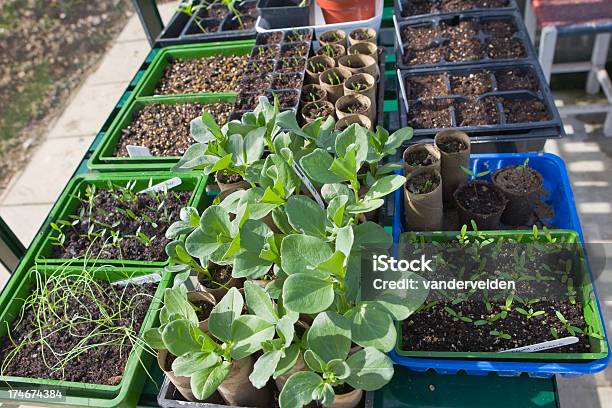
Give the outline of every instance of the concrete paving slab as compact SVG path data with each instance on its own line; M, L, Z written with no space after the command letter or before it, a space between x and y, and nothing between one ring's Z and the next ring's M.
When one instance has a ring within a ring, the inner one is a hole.
M126 42L117 42L106 54L102 62L96 71L88 79L90 85L97 85L115 83L121 83L123 88L126 87L138 70L150 50L150 46L146 39Z
M26 204L15 206L0 206L0 215L26 247L30 244L35 235L46 218L52 206L52 203L45 203L43 204Z

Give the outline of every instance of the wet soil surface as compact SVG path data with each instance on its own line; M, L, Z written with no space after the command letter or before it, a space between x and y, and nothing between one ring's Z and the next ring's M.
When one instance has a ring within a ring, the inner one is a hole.
M329 116L333 114L333 107L329 105L320 103L315 104L313 103L302 109L302 113L304 117L312 119L316 119L321 117L325 117Z
M85 295L75 287L71 292L64 287L55 287L50 283L45 287L55 295L49 299L46 294L40 293L48 300L62 306L45 316L37 315L40 311L30 306L23 310L23 317L10 326L11 340L23 347L15 354L10 354L16 348L6 335L0 346L0 360L5 363L2 375L60 380L98 384L115 385L120 382L132 347L132 341L125 337L122 328L131 328L135 335L139 332L157 285L158 284L128 285L124 288L113 286L105 282L98 282L97 286L90 286L93 292ZM61 369L62 362L76 347L93 346L66 363L65 368ZM113 344L100 345L104 342L113 342ZM39 332L39 323L44 328ZM103 324L95 322L103 320Z
M265 33L259 34L257 37L257 45L268 45L277 44L281 42L282 42L283 36L283 32L281 31L275 31L277 32Z
M198 281L203 285L208 288L215 289L222 287L232 278L232 265L219 265L210 263L208 267L208 270L211 275L212 279L210 279L206 276L201 274L198 275Z
M245 73L244 72L245 76L260 75L264 75L268 74L273 71L274 67L274 60L256 60L254 61L250 61L247 66Z
M467 126L494 125L500 123L499 112L496 98L484 98L479 100L471 100L460 102L456 104L456 111L458 126Z
M422 76L411 76L406 81L406 86L409 100L413 100L421 98L430 98L438 96L444 96L448 94L444 76L440 75L424 75Z
M291 44L287 44L282 47L281 54L281 58L298 58L307 57L310 47L310 43L293 43Z
M271 88L274 89L294 89L301 88L303 80L302 75L297 73L280 73L274 75L273 78Z
M248 56L225 56L219 55L212 57L182 60L170 59L163 75L156 87L155 94L160 95L212 92L239 92L238 86L248 62Z
M494 74L497 82L498 91L521 90L526 90L534 92L538 92L538 81L533 71L516 69L516 70L499 71Z
M133 122L127 128L123 129L117 144L117 149L113 155L120 157L128 157L127 145L143 146L148 147L153 156L181 156L193 142L190 133L190 122L202 114L203 109L212 114L220 126L225 124L233 106L232 104L222 103L204 105L194 103L177 105L165 104L156 104L148 105L134 115Z
M227 170L222 170L215 173L218 181L228 184L235 183L243 180L241 176L239 174L235 173L231 173Z
M461 140L452 138L449 137L436 144L440 150L446 153L455 153L463 151L467 149L467 144Z
M254 61L262 61L279 58L280 54L280 45L269 45L265 46L256 46L253 50L251 54L251 59Z
M446 128L451 126L451 114L449 109L453 102L446 100L433 100L435 101L421 102L412 104L408 113L408 117L409 125L417 129Z
M289 91L272 91L268 93L268 99L273 101L274 96L278 97L280 109L288 109L296 107L299 102L299 91L287 90Z
M459 190L458 194L457 201L470 212L475 214L486 215L495 213L501 210L504 206L505 198L502 193L495 189L491 184L475 183L470 183Z
M361 102L357 101L353 101L353 102L346 106L342 108L341 112L349 114L353 114L357 113L362 114L366 112L367 110L367 105L361 103Z
M440 182L439 177L433 173L423 173L412 177L406 182L406 187L411 193L416 194L426 194L431 192L436 189Z
M420 167L427 166L431 165L439 160L428 151L423 149L421 150L415 150L406 155L405 160L406 160L406 164L412 167Z
M267 74L263 74L260 75L245 76L240 85L241 90L245 93L255 93L264 94L270 86L272 82L272 76Z
M170 241L165 237L165 232L171 223L179 219L179 210L187 205L191 191L174 191L144 194L136 194L122 187L113 190L97 188L92 198L82 197L82 202L72 216L66 221L71 224L62 228L65 238L63 245L55 245L52 257L64 259L82 257L106 259L152 261L166 261L165 245ZM58 236L57 232L53 231L52 236Z
M402 12L402 16L406 17L415 15L435 13L446 12L453 12L462 11L480 8L495 8L508 7L510 3L508 0L403 0L402 3L403 7Z
M325 93L322 89L314 88L307 88L309 89L302 88L302 92L300 97L301 101L301 102L306 103L315 101L323 99L325 95Z
M523 123L545 121L550 120L551 117L544 103L536 99L514 99L504 98L502 102L504 107L504 112L506 116L506 121L509 123Z
M453 94L476 97L482 94L493 90L491 75L488 71L479 71L463 75L451 75L450 78L451 89Z
M523 194L541 190L542 186L542 176L537 171L530 167L526 166L510 166L495 174L495 183L505 191L517 194Z
M512 38L511 39L499 38L501 39L493 38L486 41L486 51L489 58L496 59L514 59L527 57L526 51L520 40Z
M280 60L276 63L276 71L281 72L301 72L305 70L306 66L306 59L302 58L288 58Z

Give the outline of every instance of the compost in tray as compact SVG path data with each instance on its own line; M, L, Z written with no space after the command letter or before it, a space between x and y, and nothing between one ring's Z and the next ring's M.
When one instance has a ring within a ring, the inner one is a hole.
M418 15L465 11L479 9L488 9L512 7L512 0L395 0L401 3L402 7L401 17L409 17Z

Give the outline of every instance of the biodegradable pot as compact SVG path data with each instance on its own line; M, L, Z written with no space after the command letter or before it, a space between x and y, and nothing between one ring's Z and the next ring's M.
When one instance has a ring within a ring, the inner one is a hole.
M507 199L501 190L500 190L491 183L483 180L475 180L464 184L455 190L454 195L455 203L457 207L458 216L460 225L466 225L471 229L471 220L474 220L479 230L498 230L502 214L507 204ZM486 212L481 209L468 208L467 203L462 199L466 196L472 196L482 204L482 207L488 207ZM486 195L495 199L498 203L493 203L484 196Z
M354 389L348 393L342 394L338 394L335 396L334 401L330 406L330 408L354 408L358 406L362 399L363 395L363 389Z
M308 112L309 109L315 108L324 109L329 112L329 116L335 117L335 112L334 105L327 101L320 102L314 102L308 103L302 108L301 113L302 118L305 123L310 123L317 119L318 117L313 118L309 116L305 116L303 112Z
M349 115L337 121L335 126L335 130L343 130L352 124L356 123L368 129L372 130L372 123L368 117L364 115L358 114L352 114L354 115Z
M344 55L346 55L346 49L344 46L336 44L329 44L319 48L316 52L316 55L322 55L331 56L337 64L337 60Z
M327 91L328 101L334 104L340 97L344 95L344 90L343 85L346 80L351 76L351 72L348 70L340 67L336 67L327 70L322 73L320 77L320 84L323 89ZM340 80L339 84L335 83L336 78ZM330 84L333 79L334 84Z
M340 45L344 47L347 45L346 39L346 35L345 31L338 29L332 29L334 30L329 30L322 33L319 37L319 41L321 45L335 44Z
M338 59L338 66L349 70L353 74L366 73L371 75L378 80L379 74L379 69L375 59L371 56L360 54L354 54L350 55L344 55Z
M254 361L252 355L242 359L233 361L231 370L227 377L218 387L218 391L226 402L230 405L235 406L243 406L267 408L271 406L272 396L267 386L261 389L254 388L249 379L249 375L253 371Z
M366 55L370 56L375 59L375 60L378 65L378 48L375 43L367 42L359 42L349 47L347 51L347 55L352 55L357 54Z
M430 166L418 168L410 173L407 178L404 188L404 213L406 229L409 231L430 231L441 230L443 225L443 202L442 197L443 181L438 169ZM408 187L423 177L431 177L437 179L438 183L434 189L428 192L422 193L418 193L413 191Z
M348 39L350 46L360 43L371 43L375 45L377 42L377 35L376 31L372 28L368 27L360 27L362 28L357 28L353 30L349 33ZM369 37L362 40L354 37L360 37L361 35Z
M179 376L175 375L172 370L170 365L167 361L169 356L169 351L165 349L157 351L157 361L160 368L165 374L180 393L187 401L193 402L198 401L191 390L190 381L190 377Z
M363 0L359 1L351 0L316 0L322 11L326 24L331 24L371 19L375 14L375 0Z
M454 206L453 193L459 186L467 181L467 175L461 167L469 168L470 153L471 149L469 136L464 132L453 130L444 130L436 134L434 140L434 144L438 149L441 155L441 173L443 180L443 196L444 204L448 206ZM450 143L454 143L458 151L450 151L446 146ZM461 150L462 145L466 147Z
M437 147L431 144L414 144L405 149L402 157L403 157L404 174L407 176L418 168L423 167L430 167L434 168L440 172L441 168L440 164L441 158L441 154ZM420 164L415 166L410 164L409 156L417 155L425 157L430 161L426 164Z
M345 81L343 85L344 95L359 94L364 95L369 98L373 105L377 104L376 97L376 79L372 75L365 73L361 73L359 74L353 75ZM365 83L365 89L357 88L360 90L356 90L353 84L361 84Z
M213 296L216 301L219 302L227 292L231 288L240 286L242 280L231 277L227 282L223 283L223 286L219 286L215 288L211 288L206 286L198 276L198 282L200 286L200 290L204 292L208 293ZM207 268L211 268L212 264L210 261Z
M501 220L505 224L513 226L523 225L528 222L539 199L543 185L543 179L541 174L532 168L527 166L510 166L495 171L492 175L492 181L494 185L502 191L508 200L506 207L502 215Z
M238 182L227 183L220 181L219 182L218 172L216 172L215 175L215 180L221 192L230 191L235 191L241 189L246 189L250 187L249 183L243 180L237 181Z
M303 86L301 94L301 100L302 105L312 102L322 102L327 100L327 93L320 85L316 84L309 84ZM318 94L317 98L313 100L311 99L302 99L307 97L305 96L311 93L316 93Z
M306 66L306 83L311 84L320 84L319 78L322 72L317 72L313 71L313 66L322 65L324 68L323 72L328 69L334 68L336 64L334 59L332 57L325 55L317 55L308 59Z
M357 113L367 116L373 124L375 118L376 112L372 105L372 103L369 98L363 95L354 94L352 95L347 95L343 96L336 101L335 105L335 109L337 117L341 119L347 116ZM365 106L365 110L361 112L349 112L348 108L355 104L359 104L361 106Z

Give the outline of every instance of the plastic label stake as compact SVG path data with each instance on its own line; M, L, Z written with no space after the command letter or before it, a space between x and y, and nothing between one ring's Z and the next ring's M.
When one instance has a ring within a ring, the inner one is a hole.
M151 157L152 155L148 147L143 146L127 145L126 148L130 157Z
M154 273L152 274L146 275L118 281L112 283L112 285L117 286L125 286L130 283L136 285L140 285L148 283L157 283L161 281L161 275L158 273Z
M548 349L560 347L576 343L580 340L574 336L564 338L538 343L532 345L520 347L512 349L500 351L499 353L506 353L527 352L525 353L537 352Z
M293 169L296 174L301 180L306 187L315 199L322 209L325 209L325 204L318 191L312 184L305 174L303 170L297 162L293 162Z
M149 187L137 193L139 194L143 194L152 192L156 192L167 191L175 187L180 185L182 182L181 178L175 177Z

